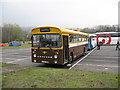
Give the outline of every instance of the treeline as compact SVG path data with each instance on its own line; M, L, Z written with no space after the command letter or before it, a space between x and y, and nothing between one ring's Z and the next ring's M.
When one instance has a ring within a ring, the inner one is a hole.
M26 28L21 28L19 25L15 24L5 24L2 26L0 26L0 33L3 33L1 34L3 35L0 34L0 42L5 43L7 43L11 41L16 41L14 40L19 41L27 41L31 40L31 29L33 28L27 28L27 31ZM118 28L120 30L118 27L118 25L111 25L113 26L107 25L98 25L100 26L96 26L92 28L84 28L80 30L83 32L89 33L104 32L109 32L116 31L114 32L118 31Z
M84 28L80 30L83 32L90 33L103 32L117 32L119 28L118 29L118 25L111 25L113 26L107 25L98 25L100 26L96 26L92 28Z
M2 41L2 43L7 43L11 41L26 41L26 40L30 40L30 37L31 37L30 29L29 31L25 31L19 25L16 24L5 24L1 27L2 29L0 30L0 32L2 32L2 36L1 36L2 40L1 41ZM2 31L1 31L2 30Z

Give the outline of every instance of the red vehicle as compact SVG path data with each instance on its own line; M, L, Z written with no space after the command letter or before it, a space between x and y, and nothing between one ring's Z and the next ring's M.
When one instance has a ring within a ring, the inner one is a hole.
M4 47L7 46L7 45L3 43L4 44L0 44L0 47Z

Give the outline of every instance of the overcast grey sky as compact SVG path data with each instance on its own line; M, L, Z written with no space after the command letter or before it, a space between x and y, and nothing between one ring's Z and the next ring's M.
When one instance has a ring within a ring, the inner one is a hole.
M48 25L61 27L74 28L79 28L92 27L98 25L114 25L118 23L118 1L120 0L2 0L1 4L0 5L0 9L2 6L2 19L3 23L10 23L14 24L15 23L20 25L21 26L35 26ZM1 19L1 15L0 17Z

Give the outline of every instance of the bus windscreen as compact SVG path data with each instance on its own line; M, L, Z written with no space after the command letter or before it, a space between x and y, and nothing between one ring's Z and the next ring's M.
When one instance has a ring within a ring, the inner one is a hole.
M35 47L40 47L44 48L48 47L57 48L61 47L62 43L61 40L61 36L58 34L41 34L39 35L33 35L32 46Z

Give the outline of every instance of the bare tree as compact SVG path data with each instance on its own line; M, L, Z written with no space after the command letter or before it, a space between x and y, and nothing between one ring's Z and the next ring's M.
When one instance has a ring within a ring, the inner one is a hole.
M2 41L3 43L12 41L17 40L21 41L22 40L24 39L23 35L23 31L22 30L19 26L20 25L14 24L4 24L2 28Z

